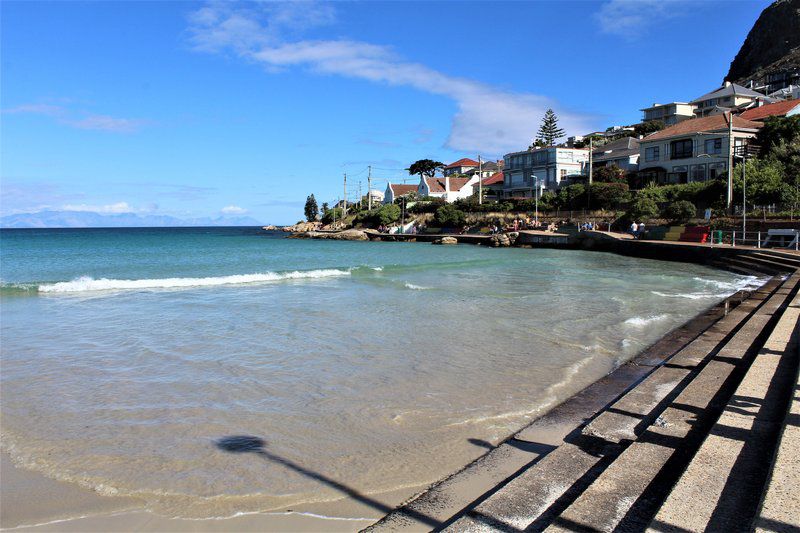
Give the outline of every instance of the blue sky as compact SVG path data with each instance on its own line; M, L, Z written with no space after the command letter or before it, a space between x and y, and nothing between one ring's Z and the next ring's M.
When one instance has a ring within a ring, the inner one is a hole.
M265 223L291 223L302 217L304 198L313 191L321 203L341 197L342 175L347 171L350 190L366 189L367 165L372 165L375 189L408 177L402 169L421 157L450 162L463 157L499 158L506 152L525 148L535 133L544 110L553 107L569 135L639 121L641 108L657 102L690 100L718 86L747 34L768 1L609 0L596 2L248 2L2 2L0 215L49 209L147 213L191 217L247 214Z

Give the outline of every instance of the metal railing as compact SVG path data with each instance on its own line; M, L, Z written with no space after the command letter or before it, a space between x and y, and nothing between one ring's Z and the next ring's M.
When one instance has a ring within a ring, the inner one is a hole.
M759 248L777 248L799 250L800 244L797 235L770 235L765 231L744 232L740 230L712 230L709 236L709 244L713 246L728 246L732 247L741 246L745 246Z

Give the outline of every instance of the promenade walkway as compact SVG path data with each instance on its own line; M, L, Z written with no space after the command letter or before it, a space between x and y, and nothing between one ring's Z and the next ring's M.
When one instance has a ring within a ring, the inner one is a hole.
M368 531L425 531L433 529L414 518L422 515L438 521L437 531L800 531L800 448L800 408L798 372L798 319L800 315L800 255L793 253L754 249L721 255L709 252L709 261L736 271L772 276L763 286L749 294L739 294L666 336L650 349L531 424L459 472L442 481L371 526ZM655 242L659 247L690 247L693 254L706 245ZM624 245L642 250L656 245L638 241Z

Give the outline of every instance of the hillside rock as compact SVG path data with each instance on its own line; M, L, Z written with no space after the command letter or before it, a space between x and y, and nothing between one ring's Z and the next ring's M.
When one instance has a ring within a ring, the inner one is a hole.
M751 80L763 81L768 74L794 68L800 68L800 0L777 0L765 9L758 18L731 65L726 80L745 85Z
M432 241L432 244L441 245L451 245L458 244L458 240L454 237L447 236L436 240Z

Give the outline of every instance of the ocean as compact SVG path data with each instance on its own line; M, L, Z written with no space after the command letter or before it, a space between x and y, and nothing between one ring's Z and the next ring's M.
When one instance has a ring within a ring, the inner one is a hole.
M284 239L284 234L253 228L0 230L0 447L20 466L106 494L137 496L154 512L168 516L208 518L271 510L342 498L341 485L366 495L421 487L451 473L485 451L473 443L479 440L495 443L608 372L668 332L740 288L760 285L760 280L695 265L631 258L597 252L395 243L343 242ZM259 453L232 453L224 442L258 442Z

